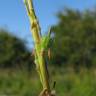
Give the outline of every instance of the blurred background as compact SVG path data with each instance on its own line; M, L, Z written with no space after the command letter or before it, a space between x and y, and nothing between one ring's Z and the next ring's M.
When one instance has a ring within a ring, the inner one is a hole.
M96 1L94 0L84 0L86 1L80 0L46 0L46 2L43 0L42 1L38 0L34 0L34 5L36 12L37 17L38 17L42 32L43 35L47 33L50 26L51 28L52 26L52 35L53 33L52 39L50 44L51 52L51 58L48 63L48 65L51 81L50 79L51 89L53 86L54 81L56 81L56 85L55 90L56 90L57 96L96 96ZM34 44L30 30L30 26L29 22L23 2L23 0L1 0L0 3L0 96L37 96L40 92L42 89L38 74L35 67L34 61L34 57L32 56L31 55L34 48Z

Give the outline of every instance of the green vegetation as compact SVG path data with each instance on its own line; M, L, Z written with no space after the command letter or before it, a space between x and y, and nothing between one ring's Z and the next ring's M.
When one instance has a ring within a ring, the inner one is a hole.
M31 66L33 62L31 55L31 54L26 47L24 41L17 37L9 33L7 30L1 29L0 32L0 68L18 68L16 69L20 68L21 69L26 68L27 70L28 66L31 67L33 66Z
M52 49L53 47L53 56L54 54L53 62L58 65L73 66L74 68L79 70L80 68L84 67L88 68L95 67L96 65L96 13L95 9L91 11L88 11L88 10L81 13L81 12L68 9L67 9L63 12L59 12L57 15L57 16L59 20L58 25L57 23L54 27L53 25L54 39L54 43ZM59 59L56 59L57 58Z
M95 96L96 94L96 71L94 70L89 71L87 70L83 70L78 74L74 73L73 71L69 71L63 68L61 70L57 68L56 70L53 70L54 68L50 71L55 74L52 75L53 78L51 78L57 81L56 87L57 95L60 96ZM41 90L41 84L38 77L37 78L35 74L32 74L31 78L30 76L29 78L27 73L26 75L26 72L22 71L13 71L11 70L7 71L1 70L0 75L0 92L1 96L5 94L5 95L10 96L10 95L13 96L38 96L38 92L39 94ZM65 72L63 71L66 70ZM56 71L57 69L57 73Z

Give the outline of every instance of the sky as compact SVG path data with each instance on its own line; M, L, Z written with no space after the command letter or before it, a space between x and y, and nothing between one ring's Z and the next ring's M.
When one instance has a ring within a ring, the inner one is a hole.
M0 28L4 28L7 29L13 34L23 39L27 42L31 49L32 45L32 35L30 31L30 29L29 20L27 16L25 7L23 1L24 0L0 0ZM58 19L56 17L56 13L66 7L68 8L77 9L82 11L86 9L91 9L96 6L96 0L33 0L34 5L36 13L37 16L42 30L42 33L46 32L50 26L51 26L57 23L58 21Z

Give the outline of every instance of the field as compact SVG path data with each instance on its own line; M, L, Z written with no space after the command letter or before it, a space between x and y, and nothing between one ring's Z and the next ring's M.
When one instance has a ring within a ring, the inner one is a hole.
M96 96L96 73L95 69L89 70L83 69L78 73L76 73L72 70L74 69L67 69L61 68L57 69L59 68L50 67L50 73L53 81L51 83L51 88L53 84L54 79L56 82L56 90L57 96ZM0 96L31 96L38 96L38 94L39 94L41 90L41 86L38 76L37 77L36 71L33 70L30 74L24 70L25 71L21 70L23 71L17 70L19 71L15 70L0 70Z

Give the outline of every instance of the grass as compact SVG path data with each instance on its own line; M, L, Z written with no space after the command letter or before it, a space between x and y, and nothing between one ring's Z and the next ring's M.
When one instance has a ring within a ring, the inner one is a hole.
M70 70L67 70L63 68L57 69L59 68L52 68L51 66L50 71L50 72L52 76L52 80L56 80L56 90L57 96L96 96L96 73L94 68L94 70L90 70L90 71L85 69L81 69L83 70L78 73L73 72L75 71L68 69ZM39 92L40 94L41 89L41 85L38 77L36 73L37 72L32 72L32 74L30 77L26 71L7 70L3 71L5 70L0 70L0 96L4 95L11 96L38 96ZM52 81L51 85L51 87L53 83Z

